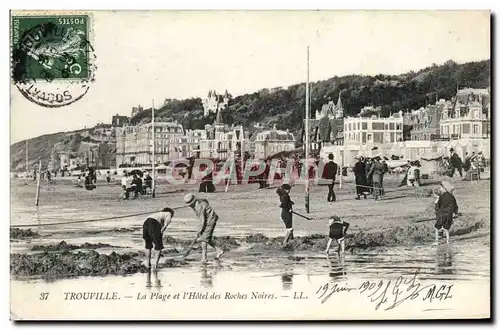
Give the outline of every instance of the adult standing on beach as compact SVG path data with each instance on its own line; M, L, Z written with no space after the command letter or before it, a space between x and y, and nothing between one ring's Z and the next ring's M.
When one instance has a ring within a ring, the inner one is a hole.
M370 169L368 176L372 177L373 187L373 193L375 201L376 201L380 200L381 192L381 184L383 180L383 177L385 170L384 166L380 161L381 158L379 156L375 157Z
M196 242L201 242L202 254L201 262L207 262L207 245L209 245L216 249L216 255L215 259L217 260L224 254L224 250L217 246L216 245L213 240L213 233L216 225L219 218L217 214L206 199L198 199L193 194L189 193L184 196L185 202L195 213L200 220L200 226L197 232Z
M326 173L324 173L324 178L328 180L328 192L327 201L330 202L335 202L336 200L336 196L334 190L334 185L336 176L338 169L338 165L332 160L334 160L334 156L331 152L328 156L329 160L330 161L326 164L324 169Z
M366 194L364 194L366 187L367 183L366 182L366 170L364 160L365 159L361 156L356 156L355 158L357 161L354 167L353 171L355 175L356 192L357 196L356 199L359 200L361 195L364 195L365 200L366 198Z
M110 171L108 170L106 174L106 178L107 184L109 184L111 180L110 175Z
M289 195L291 188L290 184L284 184L279 188L277 190L277 194L279 195L280 201L281 214L281 218L285 225L286 233L284 238L283 245L287 244L290 239L293 239L293 219L292 215L294 202L291 199Z
M460 175L460 177L463 177L462 168L462 161L453 148L450 148L450 164L451 166L450 177L453 177L456 169L457 169Z

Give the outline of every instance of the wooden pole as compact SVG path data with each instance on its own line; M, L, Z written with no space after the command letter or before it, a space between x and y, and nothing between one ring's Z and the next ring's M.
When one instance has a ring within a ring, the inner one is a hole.
M306 98L305 121L305 152L306 167L305 172L305 209L308 214L310 212L309 207L309 147L310 149L309 141L310 137L309 136L309 108L310 104L309 91L309 45L307 48L307 71L306 94Z
M29 172L29 168L28 161L29 163L28 156L28 141L26 138L25 150L26 148L25 153L25 166L26 174L27 176Z
M244 146L244 129L242 124L241 127L241 137L240 150L241 156L241 175L243 180L243 175L245 163L244 158L245 151Z
M156 136L155 127L155 115L154 100L153 98L152 107L152 140L153 144L152 153L152 197L155 198L156 179L155 170L155 165L156 161L155 154L155 145L156 147L155 140L155 134Z
M42 166L41 159L39 162L38 171L36 196L35 205L38 206L39 204L40 187L41 175L41 170Z

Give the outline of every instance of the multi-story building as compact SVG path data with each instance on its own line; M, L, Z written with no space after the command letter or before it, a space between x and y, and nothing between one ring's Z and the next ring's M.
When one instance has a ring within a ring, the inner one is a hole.
M129 117L125 116L122 116L118 114L117 114L112 117L112 126L115 127L122 127L128 124L129 122Z
M323 105L321 111L317 110L316 112L315 119L309 119L308 124L309 132L310 150L319 150L324 145L343 145L343 120L344 110L341 99L341 93L339 93L339 97L336 105L331 101L328 103ZM329 127L328 131L330 136L324 136L325 134L323 129L323 125L319 123L326 117L328 120ZM305 142L305 132L303 132L302 140ZM304 128L305 126L305 119L304 121Z
M134 166L150 166L153 161L152 155L153 153L153 127L151 123L147 123L135 126L128 126L116 128L116 164L119 167ZM155 134L155 144L154 148L156 164L168 162L179 157L178 146L178 139L184 135L184 131L183 126L175 122L155 122L154 126Z
M441 113L440 124L440 135L442 138L461 139L473 139L490 138L490 108L489 95L484 94L486 90L476 90L468 88L467 89L459 90L456 97L454 98L452 106L448 107Z
M202 140L207 140L207 134L205 130L187 130L185 136L179 137L177 140L177 146L174 146L174 151L179 152L179 158L183 158L192 157L199 158L201 155L201 150L200 145Z
M213 91L209 91L207 98L202 100L203 105L204 109L204 115L205 117L209 115L211 113L216 113L221 110L227 107L228 105L230 96L226 89L224 95L219 95L215 90Z
M437 104L427 106L404 114L404 124L412 127L410 134L410 139L415 141L430 140L437 138L440 134L440 125L441 113L450 106L452 102L441 99L435 103Z
M361 145L372 144L381 144L402 141L403 137L403 121L402 110L398 113L394 114L387 118L382 118L378 116L364 117L349 117L344 119L344 145L353 144Z
M239 157L242 149L245 152L249 151L249 132L244 130L243 126L236 126L230 127L222 123L221 112L219 109L213 125L206 125L207 138L200 141L200 156L203 158L209 158L226 159L232 157Z
M284 151L291 151L295 149L296 145L296 140L293 134L288 131L277 130L275 125L272 130L265 130L258 132L254 133L250 139L250 153L253 153L255 158L259 159L263 159L274 154Z

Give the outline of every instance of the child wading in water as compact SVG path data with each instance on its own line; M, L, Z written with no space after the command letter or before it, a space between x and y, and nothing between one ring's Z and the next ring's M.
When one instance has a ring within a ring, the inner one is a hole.
M458 206L455 198L453 195L454 187L450 182L446 181L441 181L441 187L433 192L436 199L435 202L436 222L435 225L435 243L432 245L438 245L439 241L439 233L443 231L447 245L449 242L449 230L453 222L453 215L458 213Z
M324 252L328 254L332 243L335 238L338 245L338 252L339 256L344 253L345 243L345 235L349 227L349 223L341 220L338 216L335 215L330 218L329 223L329 238L326 249Z
M196 214L200 220L200 225L197 232L197 237L195 241L200 243L202 250L202 255L201 260L203 263L207 262L207 245L209 245L216 249L216 254L215 259L218 260L225 252L223 249L216 245L213 239L213 233L219 217L212 207L210 205L206 199L202 199L196 198L193 194L189 193L184 196L185 202Z
M147 268L151 270L151 262L153 245L154 243L154 249L156 254L154 268L158 268L159 261L163 247L163 234L164 232L171 222L174 215L174 211L170 208L164 208L161 212L151 215L147 218L143 224L143 238L145 242L145 247L147 251Z
M288 184L284 184L276 191L280 198L281 218L285 225L286 230L286 234L282 245L286 245L290 239L293 239L293 220L292 215L294 202L290 198L289 193L292 187Z

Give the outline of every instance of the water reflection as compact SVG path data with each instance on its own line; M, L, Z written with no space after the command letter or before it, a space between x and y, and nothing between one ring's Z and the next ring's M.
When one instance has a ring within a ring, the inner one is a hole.
M439 275L451 275L455 274L455 270L453 266L453 252L451 246L443 246L436 249L436 273Z
M200 267L201 280L200 281L202 287L207 288L212 288L213 286L213 280L218 271L218 270L222 268L220 260L215 260L213 269L210 270L207 264L202 264Z
M286 291L291 290L293 286L293 274L289 273L285 273L281 275L282 287L283 290Z
M163 287L162 286L161 281L158 270L152 270L154 271L149 270L146 274L146 288L148 288L148 289L153 287L151 275L153 274L154 283L154 287L159 288Z
M327 255L327 259L329 270L329 276L333 282L334 281L343 279L347 279L347 274L345 264L345 257L341 256L337 258L331 258Z

